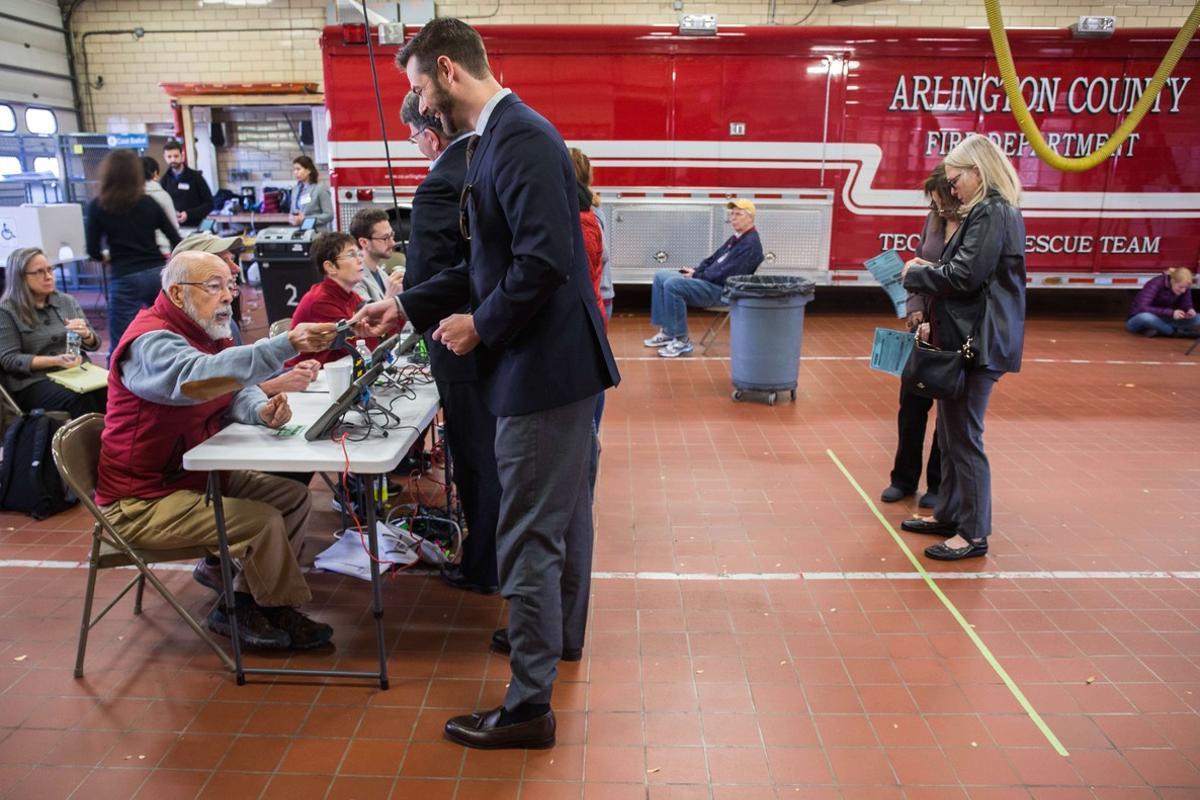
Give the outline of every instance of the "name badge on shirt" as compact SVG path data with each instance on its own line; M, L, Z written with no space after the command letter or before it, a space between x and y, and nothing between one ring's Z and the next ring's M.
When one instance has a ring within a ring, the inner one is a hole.
M177 184L177 189L186 191L190 189L190 184L185 182L181 182Z

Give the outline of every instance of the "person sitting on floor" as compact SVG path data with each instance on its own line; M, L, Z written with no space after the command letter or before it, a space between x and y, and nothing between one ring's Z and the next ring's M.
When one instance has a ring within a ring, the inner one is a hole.
M1200 320L1193 305L1191 293L1194 277L1192 271L1183 267L1170 269L1148 281L1137 294L1131 306L1125 328L1132 333L1141 333L1146 336L1200 336Z
M752 274L763 261L763 250L759 236L754 226L755 206L750 200L736 199L728 202L729 218L734 234L715 252L694 269L660 270L655 273L652 286L651 309L651 323L660 327L659 333L643 341L646 347L658 348L658 356L671 358L691 353L694 349L688 335L687 306L704 307L720 304L725 281L730 277Z
M53 268L42 250L35 248L20 248L10 254L7 261L5 290L0 300L0 376L6 389L23 411L38 409L66 411L72 418L105 410L106 390L102 388L80 394L48 379L49 371L79 366L85 358L78 353L68 354L66 338L69 332L77 333L81 351L92 352L100 348L100 339L88 323L78 302L71 295L57 291Z
M299 351L319 351L330 346L336 333L334 324L299 325L288 332L239 348L230 343L232 273L216 254L186 252L173 257L162 272L162 289L153 306L139 312L113 350L95 500L110 523L134 547L151 550L201 545L217 547L216 522L206 498L207 475L182 469L182 455L219 431L229 421L280 428L292 418L285 394L268 399L255 384L281 371L284 361ZM209 629L230 636L230 614L236 617L240 642L253 647L305 649L328 643L333 630L295 610L312 597L297 561L310 508L309 490L293 481L249 470L226 472L223 477L224 511L231 552L243 565L235 580L236 608L228 609L222 599L207 617ZM193 573L197 582L220 593L223 583L217 562L203 561Z

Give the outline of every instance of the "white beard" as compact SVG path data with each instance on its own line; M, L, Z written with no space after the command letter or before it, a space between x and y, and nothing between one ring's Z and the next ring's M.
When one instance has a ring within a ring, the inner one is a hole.
M191 302L189 297L186 293L183 298L183 309L186 315L202 328L213 341L232 337L232 306L228 304L220 306L209 320L203 320L199 318L199 313Z

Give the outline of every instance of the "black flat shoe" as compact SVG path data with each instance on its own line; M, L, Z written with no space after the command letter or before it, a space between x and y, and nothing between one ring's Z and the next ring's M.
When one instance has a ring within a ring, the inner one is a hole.
M895 485L890 485L881 493L881 501L889 503L896 502L915 493L912 491L907 491Z
M947 546L944 542L929 546L924 551L926 556L932 559L942 561L954 561L968 558L985 556L989 550L986 540L977 542L970 542L964 547L956 548Z
M920 497L918 504L920 508L932 509L936 507L939 501L939 497L937 493L932 491L928 491Z
M936 521L932 522L919 518L913 518L902 521L901 526L902 530L915 533L928 534L938 534L951 536L957 533L957 524L952 522Z
M499 590L498 586L475 581L465 575L458 566L443 567L440 576L442 581L453 588L476 593L485 596L491 596L497 594Z
M494 631L491 641L490 646L493 651L506 655L511 654L511 644L508 635L508 630L503 628ZM564 649L560 657L562 661L569 662L579 662L582 658L582 649Z
M553 712L549 711L531 720L502 726L498 724L504 706L500 706L489 711L453 717L445 724L444 735L449 740L468 747L482 749L541 749L553 747L556 741L556 722Z

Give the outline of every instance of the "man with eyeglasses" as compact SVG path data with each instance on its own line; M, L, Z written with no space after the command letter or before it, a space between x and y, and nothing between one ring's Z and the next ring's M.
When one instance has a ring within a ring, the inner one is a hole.
M197 232L186 237L173 249L172 256L185 252L205 252L217 255L227 264L234 279L231 289L234 299L232 304L231 335L235 345L239 346L243 343L240 329L237 322L239 311L238 299L240 292L237 282L240 272L239 257L244 247L241 236L220 237L208 232ZM320 362L310 359L298 363L290 369L258 385L268 397L285 392L303 392L316 377L320 369Z
M402 274L389 275L383 272L382 267L395 251L395 234L386 212L378 208L359 210L351 220L349 231L363 255L364 277L355 287L356 292L366 303L392 297L400 291Z
M163 270L159 294L154 305L139 312L112 352L108 397L95 498L113 527L134 546L146 549L173 549L196 545L217 546L216 524L206 498L206 474L184 471L181 457L231 421L280 428L292 418L286 395L269 398L255 385L280 371L285 361L298 352L328 349L336 333L334 324L309 324L247 346L231 345L233 279L228 265L213 253L185 252L173 257ZM235 609L219 602L208 616L208 627L219 634L231 635L230 616L236 616L240 642L252 647L306 649L328 643L333 630L295 610L312 597L297 562L310 507L308 488L294 481L254 471L234 471L223 475L224 510L232 553L243 565L235 581ZM220 593L222 585L219 571L200 564L193 574L200 583Z
M426 333L431 369L441 397L454 482L460 497L469 532L463 544L461 563L442 567L441 579L454 587L490 596L499 590L495 540L501 493L494 448L496 418L484 401L479 381L475 354L456 355ZM432 163L428 174L414 193L403 289L410 289L463 262L466 248L459 227L459 201L467 168L466 148L470 134L447 135L438 116L420 111L420 97L409 91L401 105L401 120L410 127L411 140Z

